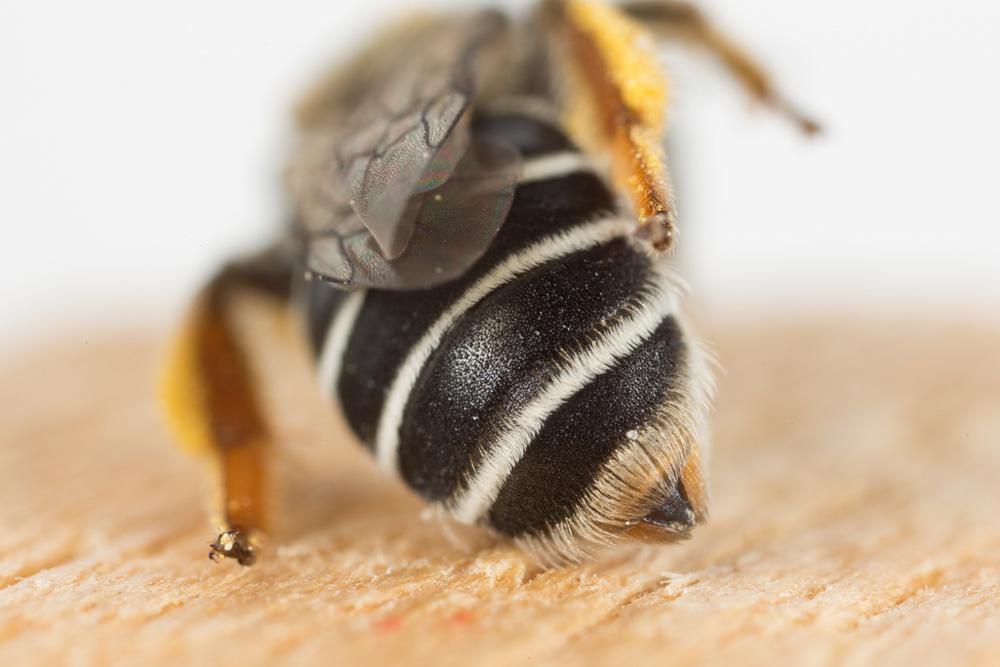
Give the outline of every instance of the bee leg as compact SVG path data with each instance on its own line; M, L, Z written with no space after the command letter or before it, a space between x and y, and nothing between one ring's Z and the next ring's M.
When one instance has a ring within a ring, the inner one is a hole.
M259 539L266 527L266 450L270 440L269 429L256 392L249 360L240 342L233 317L234 296L249 291L271 296L279 303L288 303L293 265L287 248L277 246L256 256L226 265L206 285L193 303L186 323L177 338L163 378L162 397L168 420L179 443L207 463L216 481L218 537L211 546L210 558L216 561L231 557L242 565L251 565L255 559Z
M722 32L694 6L688 2L669 0L633 0L619 5L626 14L639 21L665 38L678 38L705 49L720 60L751 96L785 117L800 128L805 134L812 135L821 132L821 126L814 120L801 112L777 91L763 68L746 53L727 35Z

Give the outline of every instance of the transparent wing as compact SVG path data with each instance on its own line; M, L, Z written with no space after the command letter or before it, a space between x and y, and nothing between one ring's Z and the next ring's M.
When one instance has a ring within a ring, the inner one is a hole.
M290 175L290 186L297 210L297 225L304 242L308 270L347 288L374 287L401 289L425 287L457 276L481 255L500 227L509 209L521 161L515 150L470 134L469 123L477 75L486 49L505 26L500 14L486 12L461 20L426 22L406 32L383 49L372 51L367 63L339 85L351 93L334 96L323 121L309 128Z
M405 251L393 260L387 257L358 214L348 207L341 208L337 225L310 237L306 249L306 266L309 271L346 288L375 287L390 289L418 289L438 284L457 277L480 257L494 237L509 211L521 165L518 152L505 144L477 136L447 182L427 196L415 198L413 232Z

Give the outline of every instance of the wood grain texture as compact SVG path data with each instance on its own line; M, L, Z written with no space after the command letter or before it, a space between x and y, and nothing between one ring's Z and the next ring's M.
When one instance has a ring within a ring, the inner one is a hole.
M156 337L137 334L91 336L86 342L44 346L5 364L0 379L0 664L100 664L111 662L242 665L284 660L289 663L482 665L541 664L1000 664L1000 331L983 328L929 328L916 324L853 326L818 322L761 328L719 327L713 336L724 368L714 421L713 520L687 543L665 548L630 547L614 550L595 563L553 571L541 571L514 549L467 531L450 536L399 483L378 474L315 390L301 355L272 344L277 333L263 328L264 367L281 443L274 460L282 486L274 509L282 525L254 568L209 563L199 467L173 449L158 416L152 390L157 358Z

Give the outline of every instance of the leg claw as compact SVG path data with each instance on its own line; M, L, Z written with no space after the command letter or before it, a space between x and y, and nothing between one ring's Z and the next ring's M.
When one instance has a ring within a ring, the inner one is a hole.
M247 566L252 565L256 557L255 549L246 537L237 530L229 530L219 534L217 541L211 544L211 550L208 555L209 559L215 562L219 562L226 558L234 558L240 565Z

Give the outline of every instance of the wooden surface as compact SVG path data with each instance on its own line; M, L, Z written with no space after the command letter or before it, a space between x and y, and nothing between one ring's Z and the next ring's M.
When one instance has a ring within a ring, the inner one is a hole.
M760 329L720 328L712 334L724 368L714 425L713 520L687 543L667 548L626 547L588 565L543 572L512 548L474 535L450 535L396 482L379 475L319 398L298 355L269 348L270 402L279 412L278 513L283 525L255 568L208 562L199 467L173 450L160 422L152 393L158 341L141 335L93 336L75 344L48 346L7 361L0 380L0 664L155 662L212 665L329 661L345 664L509 665L531 659L538 664L1000 664L1000 331L906 325L855 327L814 323Z

